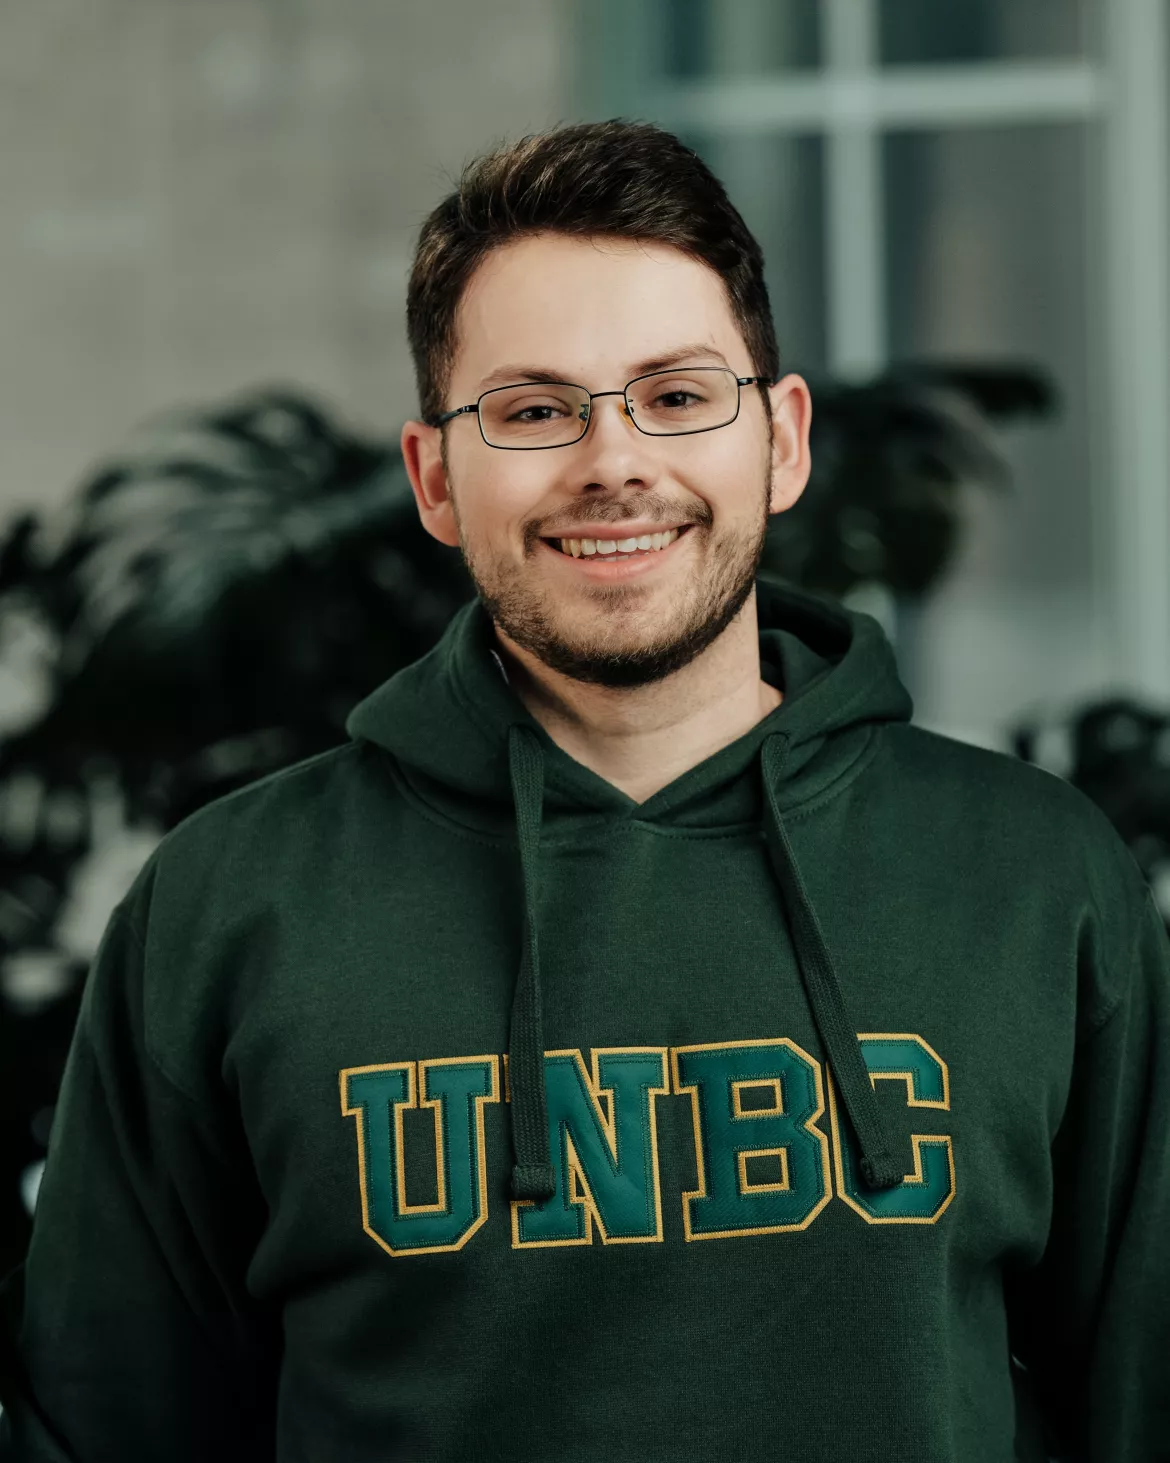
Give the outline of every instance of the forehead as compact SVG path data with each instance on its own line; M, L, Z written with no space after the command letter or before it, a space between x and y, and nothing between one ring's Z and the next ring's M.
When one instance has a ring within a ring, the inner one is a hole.
M666 354L686 342L707 342L737 368L751 366L720 277L710 267L672 247L656 243L604 238L581 238L544 234L515 241L490 253L467 284L457 315L457 346L452 386L470 392L508 361L543 367L596 389L622 383L615 378L645 359Z

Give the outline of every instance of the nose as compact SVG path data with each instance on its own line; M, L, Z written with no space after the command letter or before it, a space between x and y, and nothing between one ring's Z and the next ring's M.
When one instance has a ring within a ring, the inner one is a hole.
M615 404L617 411L624 419L630 431L637 432L623 392L596 393L591 402L583 406L582 413L586 420L585 435L588 435L593 428L597 412L596 402L602 398L611 397L617 398Z
M641 432L634 424L622 392L600 394L586 427L584 436L566 452L564 466L578 485L604 486L614 493L627 484L651 485L661 478L664 468L654 437Z

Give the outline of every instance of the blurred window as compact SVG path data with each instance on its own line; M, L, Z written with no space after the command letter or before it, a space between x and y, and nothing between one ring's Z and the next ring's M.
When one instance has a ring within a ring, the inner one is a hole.
M695 131L679 135L705 159L725 185L764 251L767 282L779 340L782 369L802 369L820 375L827 366L825 277L824 142L819 136L729 136Z
M789 0L785 3L762 4L759 0L673 0L665 33L662 60L666 75L682 78L712 75L742 75L817 67L821 62L819 0Z
M990 732L988 713L1000 727L1037 697L1085 695L1109 673L1105 659L1093 656L1100 608L1094 593L1097 553L1092 453L1095 448L1089 338L1091 281L1084 224L1087 214L1086 127L1075 125L1034 125L1023 127L888 132L882 140L887 348L891 360L1035 361L1054 376L1060 408L1050 419L1005 424L996 431L996 446L1010 464L1014 486L1010 496L971 494L962 556L915 622L914 673L920 716L932 724Z
M1089 0L944 0L879 0L879 54L885 65L1037 59L1079 59L1095 54Z

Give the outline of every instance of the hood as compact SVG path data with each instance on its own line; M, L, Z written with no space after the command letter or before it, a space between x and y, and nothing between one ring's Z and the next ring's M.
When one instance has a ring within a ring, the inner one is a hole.
M903 1181L882 1128L873 1086L833 961L788 839L783 816L830 785L863 753L888 722L909 722L914 706L897 673L893 649L874 617L761 574L756 582L761 675L784 694L781 704L744 734L640 803L568 755L532 716L509 684L488 611L477 596L456 612L438 643L356 706L345 724L350 737L386 749L417 794L459 823L516 840L522 875L523 939L513 996L508 1061L516 1198L540 1201L554 1194L545 1094L539 946L541 834L545 822L569 834L575 821L627 817L701 829L756 822L781 897L802 979L825 1055L857 1140L862 1177L871 1188L889 1188Z

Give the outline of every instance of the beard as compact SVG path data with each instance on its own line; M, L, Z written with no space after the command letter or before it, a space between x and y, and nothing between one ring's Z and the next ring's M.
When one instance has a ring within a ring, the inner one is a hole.
M710 509L694 520L682 552L696 558L689 567L678 563L665 572L668 583L657 585L638 580L610 585L581 581L558 592L555 579L529 564L547 550L535 537L522 566L477 557L464 534L450 477L448 487L466 569L496 629L555 672L573 680L616 689L653 685L686 666L715 642L740 613L752 595L765 543L773 476L770 452L757 514L746 530L736 527L713 539ZM639 501L642 516L679 521L679 515L647 493Z

